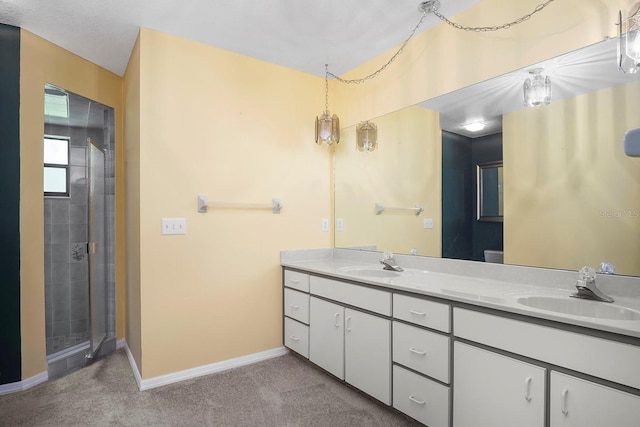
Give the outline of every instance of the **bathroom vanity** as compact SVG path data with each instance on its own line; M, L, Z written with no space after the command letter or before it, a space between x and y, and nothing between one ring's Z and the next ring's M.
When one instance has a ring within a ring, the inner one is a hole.
M640 427L640 279L633 277L598 277L601 287L617 300L613 303L579 300L569 296L578 273L564 271L407 256L395 256L403 272L383 270L377 253L335 249L282 252L284 289L284 345L337 378L430 427L510 426Z

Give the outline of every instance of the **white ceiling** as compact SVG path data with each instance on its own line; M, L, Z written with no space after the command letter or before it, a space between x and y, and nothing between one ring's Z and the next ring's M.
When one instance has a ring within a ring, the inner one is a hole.
M418 0L370 0L366 1L344 0L180 0L0 0L0 23L21 27L121 76L123 76L140 26L150 28L320 76L324 76L324 64L329 64L331 73L341 75L372 58L400 44L406 39L421 17ZM440 12L451 17L481 0L441 0ZM434 15L428 15L419 30L423 31L441 22Z

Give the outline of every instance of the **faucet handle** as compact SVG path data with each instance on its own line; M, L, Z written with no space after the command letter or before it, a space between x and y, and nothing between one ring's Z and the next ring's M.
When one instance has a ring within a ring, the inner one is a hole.
M579 280L587 282L591 282L595 281L596 276L596 272L595 271L592 267L588 266L584 266L578 271L579 279Z
M615 265L607 261L600 263L600 268L599 273L606 274L614 274L616 273L616 269Z
M393 252L389 251L384 251L383 256L383 260L389 260L393 259Z

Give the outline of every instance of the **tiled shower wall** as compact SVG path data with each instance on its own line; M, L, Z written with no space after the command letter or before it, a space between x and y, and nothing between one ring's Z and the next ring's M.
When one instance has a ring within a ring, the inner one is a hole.
M44 202L45 234L45 278L46 348L49 355L89 340L90 334L88 268L88 256L86 250L88 235L88 217L87 213L88 195L86 159L87 137L91 136L96 141L109 140L109 129L90 129L55 126L47 126L45 134L70 136L70 198L58 198L46 197ZM115 295L114 240L113 236L114 220L113 149L105 154L105 164L107 172L107 222L106 226L108 238L107 242L109 249L107 286L108 290L108 328L112 333L115 329Z

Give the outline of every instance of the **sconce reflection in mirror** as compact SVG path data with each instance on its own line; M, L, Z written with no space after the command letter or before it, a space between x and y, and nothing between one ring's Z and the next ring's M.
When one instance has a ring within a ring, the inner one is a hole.
M374 151L377 146L377 128L376 124L368 121L360 122L356 127L356 139L357 149L360 151Z
M477 221L503 222L503 211L504 207L503 198L503 161L497 161L495 162L490 162L477 165Z

